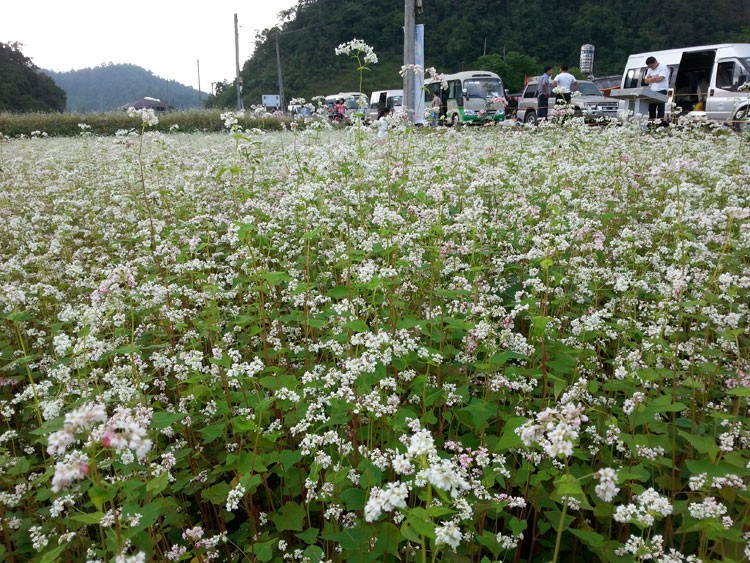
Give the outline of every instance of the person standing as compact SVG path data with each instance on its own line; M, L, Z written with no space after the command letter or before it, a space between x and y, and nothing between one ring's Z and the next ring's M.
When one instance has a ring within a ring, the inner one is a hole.
M431 107L432 127L436 127L440 112L442 103L441 98L438 92L436 91L433 96Z
M568 65L560 65L560 71L551 82L553 90L556 88L560 88L560 93L557 93L556 103L562 103L561 98L565 104L570 104L571 100L571 93L578 89L578 82L576 78L568 72Z
M659 63L655 57L649 56L645 61L648 68L643 82L649 86L651 91L659 94L666 95L669 84L669 68L665 65ZM665 114L665 102L651 102L649 105L649 119L652 121L659 121L663 124L667 124L664 120Z
M538 119L547 119L548 113L549 98L552 92L551 80L552 68L551 66L545 66L542 74L537 85L538 113Z

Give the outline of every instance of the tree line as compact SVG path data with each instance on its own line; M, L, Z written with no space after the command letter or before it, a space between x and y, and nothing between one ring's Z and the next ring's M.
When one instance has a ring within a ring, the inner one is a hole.
M0 111L20 112L24 111L59 112L64 110L66 103L66 93L49 77L45 75L36 67L31 59L23 55L20 44L15 43L0 43L0 99Z
M620 73L630 53L712 43L750 42L750 0L716 0L708 4L694 0L526 0L488 2L483 0L423 0L424 9L416 21L425 25L425 64L445 73L476 68L498 71L511 91L522 90L525 75L538 75L545 64L578 66L581 46L586 43L595 45L594 75L601 76ZM355 37L363 40L374 48L380 61L364 74L363 91L401 86L399 70L403 62L404 0L299 0L297 6L281 13L282 21L278 26L257 33L255 53L244 63L241 73L245 106L260 102L262 94L278 94L276 45L278 41L285 98L304 97L354 90L359 87L359 77L351 60L334 55L334 47ZM233 80L228 79L209 100L209 106L232 107L237 103Z

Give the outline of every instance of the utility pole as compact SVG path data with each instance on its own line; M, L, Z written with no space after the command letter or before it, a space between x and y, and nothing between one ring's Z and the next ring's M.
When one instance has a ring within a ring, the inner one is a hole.
M198 58L197 62L197 66L198 86L198 106L200 109L202 100L201 99L201 93L200 72L200 62ZM168 104L168 99L167 102Z
M415 109L414 105L415 97L415 77L413 68L415 63L415 36L416 14L416 0L405 0L404 15L404 64L407 69L403 78L403 87L404 93L403 106L410 123L414 124L415 118Z
M237 14L235 12L234 17L235 46L236 74L236 80L235 78L237 97L237 109L241 111L244 109L242 94L242 86L240 73L239 52L239 45L238 22Z
M278 85L279 91L280 105L279 109L281 112L285 112L285 102L283 85L281 63L279 45L279 39L280 31L275 34L276 57L277 59Z

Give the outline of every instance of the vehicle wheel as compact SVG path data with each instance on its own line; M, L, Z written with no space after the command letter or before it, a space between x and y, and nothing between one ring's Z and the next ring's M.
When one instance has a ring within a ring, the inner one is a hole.
M535 112L531 110L527 110L524 117L524 122L525 124L529 124L536 125L537 120L536 119L536 114Z
M750 121L748 121L749 116L748 115L750 109L750 105L740 109L735 115L733 119L733 129L738 132L745 133L750 133Z

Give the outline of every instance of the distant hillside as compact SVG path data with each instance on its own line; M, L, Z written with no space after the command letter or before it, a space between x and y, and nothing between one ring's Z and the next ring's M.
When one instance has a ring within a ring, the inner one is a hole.
M171 80L164 79L141 67L130 64L111 64L66 72L42 71L53 79L56 84L66 92L67 96L66 112L100 112L114 110L125 104L147 96L159 99L178 109L199 107L198 91ZM205 92L200 99L205 100Z

